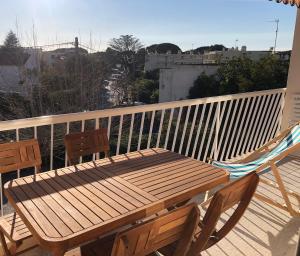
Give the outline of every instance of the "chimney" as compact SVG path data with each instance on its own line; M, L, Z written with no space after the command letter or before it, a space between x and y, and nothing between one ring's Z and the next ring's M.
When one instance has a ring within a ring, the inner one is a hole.
M75 47L77 50L79 46L78 37L75 37Z

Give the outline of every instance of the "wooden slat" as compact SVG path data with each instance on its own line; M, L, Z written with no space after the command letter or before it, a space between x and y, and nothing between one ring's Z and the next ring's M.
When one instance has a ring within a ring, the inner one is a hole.
M83 174L86 176L84 176L87 181L93 182L93 185L108 196L115 201L116 201L121 205L128 210L133 210L137 208L130 202L121 197L116 189L104 180L99 180L99 178L97 174L95 169L93 169ZM115 204L114 205L114 207L117 207Z
M65 175L60 171L59 171L54 174L55 173L49 173L47 174L51 177L55 177L55 179L62 187L67 188L70 193L79 200L85 205L93 212L103 221L110 219L110 216L97 205L101 203L99 199L95 196L88 192L88 190L84 188L85 187L81 184L71 180L67 175Z
M44 173L40 175L39 175L45 182L61 195L71 204L79 210L91 223L95 224L101 222L101 219L90 209L84 204L81 200L77 199L76 195L73 195L69 188L64 188L62 184L55 179L51 179L47 174L48 173Z
M83 172L79 172L74 175L73 178L80 181L80 182L84 182L86 183L85 187L90 191L100 198L102 198L104 203L110 208L112 208L108 211L112 212L109 214L112 216L117 216L128 211L126 208L119 204L118 200L115 201L110 197L103 192L103 186L98 186L98 183L94 181L94 180L90 178ZM70 169L72 168L66 168L62 170L66 173L70 173L75 171Z
M85 228L89 227L93 225L91 221L84 215L80 212L81 208L81 204L72 205L69 201L68 192L61 192L63 193L56 192L55 188L50 185L44 180L43 180L40 176L35 179L38 181L33 188L40 191L40 194L44 193L45 195L49 194L51 198L53 198L60 206L64 208L69 215L75 220L81 220L78 222L81 227ZM26 178L25 180L31 179L31 183L32 182L32 178Z

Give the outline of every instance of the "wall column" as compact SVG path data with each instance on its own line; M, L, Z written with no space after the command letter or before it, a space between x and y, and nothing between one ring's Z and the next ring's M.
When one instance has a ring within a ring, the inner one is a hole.
M292 52L288 77L287 88L287 92L285 100L285 105L283 113L282 129L285 129L293 123L300 120L300 9L298 9L297 12L296 26L295 27L294 38Z

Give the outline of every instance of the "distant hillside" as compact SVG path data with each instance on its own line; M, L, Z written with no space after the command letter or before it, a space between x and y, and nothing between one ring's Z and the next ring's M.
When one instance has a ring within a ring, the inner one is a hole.
M198 53L202 54L206 51L222 51L224 48L224 50L228 50L228 48L223 45L218 44L214 44L216 45L206 46L199 47L193 50L186 51L185 53L190 53L191 51L195 54L200 54Z
M173 54L177 54L177 53L182 50L176 45L171 43L164 43L160 44L155 44L148 47L146 49L148 53L154 53L156 52L160 54L166 54L167 52L171 52Z

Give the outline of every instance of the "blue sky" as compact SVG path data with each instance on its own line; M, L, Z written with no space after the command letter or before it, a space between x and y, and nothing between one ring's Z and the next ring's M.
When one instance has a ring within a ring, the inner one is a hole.
M91 45L95 49L105 49L109 40L123 34L131 34L137 37L147 46L154 43L169 42L176 44L185 50L200 46L221 43L229 47L235 46L235 39L239 39L238 46L247 45L248 49L261 50L269 49L274 44L275 32L275 24L267 21L279 18L280 22L278 48L283 50L291 48L296 14L296 8L263 0L134 0L1 0L0 44L2 43L7 33L10 29L17 31L23 45L28 46L33 45L32 34L34 24L38 45L50 44L60 42L73 41L75 36L79 36L81 42L87 45Z

